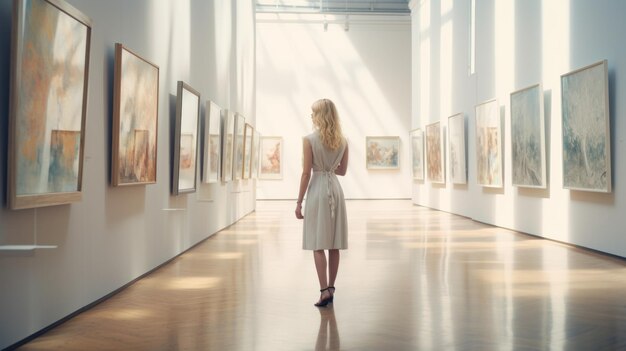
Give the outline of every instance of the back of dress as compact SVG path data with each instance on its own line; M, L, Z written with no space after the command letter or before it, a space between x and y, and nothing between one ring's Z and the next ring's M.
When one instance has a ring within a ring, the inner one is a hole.
M318 131L306 136L311 146L313 157L312 164L313 174L308 187L304 215L303 238L303 248L311 250L334 249L347 249L347 221L344 195L340 184L334 171L342 160L346 147L345 139L337 150L328 149L322 142Z

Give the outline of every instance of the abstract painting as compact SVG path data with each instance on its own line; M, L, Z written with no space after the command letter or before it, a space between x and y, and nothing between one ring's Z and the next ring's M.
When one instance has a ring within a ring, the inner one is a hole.
M394 136L390 137L382 136L368 136L366 139L366 169L378 169L382 170L389 169L399 169L399 159L400 137Z
M200 93L185 83L179 80L177 90L176 121L174 135L174 155L172 185L172 194L177 195L183 193L195 192L196 188L197 158L200 103Z
M511 93L510 99L511 119L512 181L514 186L536 188L546 188L546 158L543 92L541 85L537 84Z
M448 117L449 158L449 167L450 179L453 184L467 184L466 152L465 143L465 116L461 113Z
M237 113L235 119L235 133L233 157L234 159L234 167L233 169L234 179L238 180L242 179L243 174L244 156L244 144L245 122L245 118L241 115Z
M159 67L140 57L118 42L115 47L115 78L112 135L111 183L115 186L146 184L156 183L158 107L159 79Z
M483 103L476 106L475 110L476 126L476 146L477 168L477 176L478 184L487 187L501 188L503 185L502 150L501 146L502 142L501 127L499 107L497 100L492 100Z
M245 126L244 136L243 169L243 173L242 175L243 179L249 179L251 175L252 146L253 138L253 128L250 124L246 123Z
M230 182L233 178L233 148L235 116L234 113L228 110L223 110L222 121L223 139L222 146L222 166L221 173L223 182Z
M611 189L610 132L608 78L608 65L606 60L594 64L561 76L562 101L563 185L567 189L610 193Z
M281 137L269 136L260 138L260 162L259 179L282 179L282 146L283 142Z
M444 168L444 161L441 130L439 121L426 126L426 147L427 175L429 180L433 183L445 183Z
M411 140L412 160L412 164L413 180L424 180L424 149L423 132L420 128L413 130L410 134Z
M221 150L220 115L220 107L212 101L207 101L206 106L204 136L203 161L203 173L202 181L205 183L213 183L218 182L221 162Z
M81 199L85 135L85 126L91 30L91 20L78 10L62 0L14 0L12 50L8 161L8 201L10 209L20 209L71 203Z

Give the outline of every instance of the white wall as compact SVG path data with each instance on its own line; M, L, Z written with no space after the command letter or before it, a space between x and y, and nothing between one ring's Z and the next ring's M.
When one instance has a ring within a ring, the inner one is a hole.
M342 128L349 141L350 158L348 174L340 178L346 198L410 198L410 179L408 131L410 127L411 51L410 20L406 15L386 20L350 17L349 31L345 31L343 20L330 23L326 32L320 17L301 18L266 21L257 16L257 121L259 131L265 136L282 136L284 144L283 180L258 180L257 196L261 199L295 199L298 193L302 161L302 137L312 132L311 105L316 99L329 98L335 102L342 122ZM365 163L365 136L399 136L401 140L400 170L386 171L367 170Z
M32 243L35 233L39 244L58 245L58 249L19 253L0 253L0 349L9 346L119 288L254 210L255 185L253 180L222 184L199 185L198 193L170 196L170 173L171 121L175 113L177 80L184 80L202 94L202 100L211 99L221 106L242 113L254 126L255 98L253 1L158 0L109 1L69 0L71 4L93 19L82 201L69 205L15 211L0 209L0 245ZM110 131L113 90L114 44L119 42L160 66L160 78L157 185L114 188L109 185ZM11 17L12 0L0 0L0 168L1 198L6 198L5 178L6 169ZM182 211L164 211L169 208L180 208Z
M625 189L619 184L626 176L626 157L622 135L626 133L623 117L626 106L624 83L626 78L618 73L626 68L626 51L623 40L626 24L620 17L626 12L626 3L618 0L587 1L581 0L532 0L476 0L476 73L468 76L470 0L427 0L412 2L413 57L412 62L414 68L412 123L414 129L440 119L445 129L448 116L458 112L464 113L467 119L468 186L436 185L426 182L413 182L413 203L470 217L480 221L621 256L626 256L626 242L623 229L626 225ZM608 59L609 75L613 180L614 189L610 195L563 189L562 176L560 75L598 61ZM549 185L547 190L533 190L513 187L511 179L510 119L509 102L511 92L538 83L543 83L545 103ZM488 189L477 185L476 169L474 108L477 104L496 97L503 113L504 139L504 188Z

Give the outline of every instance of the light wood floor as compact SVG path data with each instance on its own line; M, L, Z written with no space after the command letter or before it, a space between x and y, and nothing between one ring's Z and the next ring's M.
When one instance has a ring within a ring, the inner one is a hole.
M318 297L318 287L311 252L301 250L301 223L293 217L294 202L259 202L255 212L120 293L24 346L26 350L414 350L626 350L626 263L622 260L480 224L464 218L411 205L410 201L348 201L350 250L343 250L334 307L319 309L312 306Z

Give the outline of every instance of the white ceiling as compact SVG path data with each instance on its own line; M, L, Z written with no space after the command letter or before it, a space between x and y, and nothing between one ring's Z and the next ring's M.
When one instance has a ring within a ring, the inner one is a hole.
M256 0L256 12L259 13L352 13L377 14L409 14L409 0Z

